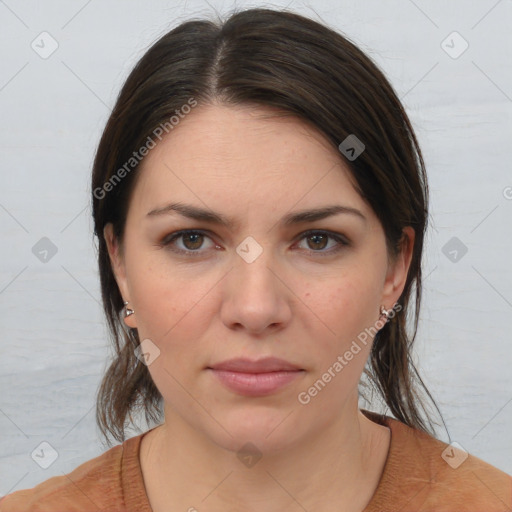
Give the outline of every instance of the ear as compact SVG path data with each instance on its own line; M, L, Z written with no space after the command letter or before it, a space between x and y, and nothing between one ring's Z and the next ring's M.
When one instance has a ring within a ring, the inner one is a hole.
M122 251L119 242L115 236L113 230L112 222L105 225L103 232L107 247L113 272L122 297L124 301L130 301L130 295L124 259ZM136 328L135 313L123 319L127 327ZM132 304L127 307L134 309Z
M410 226L403 228L401 244L401 249L395 260L389 264L387 273L383 288L383 293L381 303L386 309L390 310L398 300L403 291L407 280L408 272L411 263L415 237L415 230Z

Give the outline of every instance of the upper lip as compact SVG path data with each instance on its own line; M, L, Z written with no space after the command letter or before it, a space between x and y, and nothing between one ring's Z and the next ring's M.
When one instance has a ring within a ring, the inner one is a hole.
M213 369L249 373L262 373L280 371L294 371L301 370L301 368L285 360L273 357L267 357L257 360L253 360L245 358L235 358L221 362L209 367Z

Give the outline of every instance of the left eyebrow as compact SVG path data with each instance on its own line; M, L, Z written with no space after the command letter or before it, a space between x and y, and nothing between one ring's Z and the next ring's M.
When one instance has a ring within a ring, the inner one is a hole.
M235 221L219 213L192 205L181 203L171 203L162 207L151 210L147 214L148 217L169 214L178 213L183 216L194 220L222 225L232 229L235 224ZM350 214L366 222L366 217L357 209L352 207L340 205L331 205L319 208L299 211L290 213L284 216L281 221L283 225L288 226L308 222L312 222L324 219L339 214Z

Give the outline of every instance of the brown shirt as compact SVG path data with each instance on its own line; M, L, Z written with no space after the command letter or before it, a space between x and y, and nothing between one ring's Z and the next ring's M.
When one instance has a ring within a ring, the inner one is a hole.
M362 409L363 413L372 421L388 426L391 431L391 440L387 459L377 488L370 502L362 512L512 512L512 477L471 454L461 462L466 452L454 450L447 444L391 418ZM138 512L152 512L146 493L139 458L139 448L143 434L127 440L123 443L84 463L67 475L52 477L31 489L17 491L0 500L0 512L69 512L73 511Z

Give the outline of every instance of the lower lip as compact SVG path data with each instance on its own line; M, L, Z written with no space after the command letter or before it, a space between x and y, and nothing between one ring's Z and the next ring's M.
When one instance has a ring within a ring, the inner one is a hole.
M248 396L261 396L271 394L277 391L304 373L304 370L290 371L280 371L264 373L246 373L223 370L210 369L218 379L229 389L237 393Z

